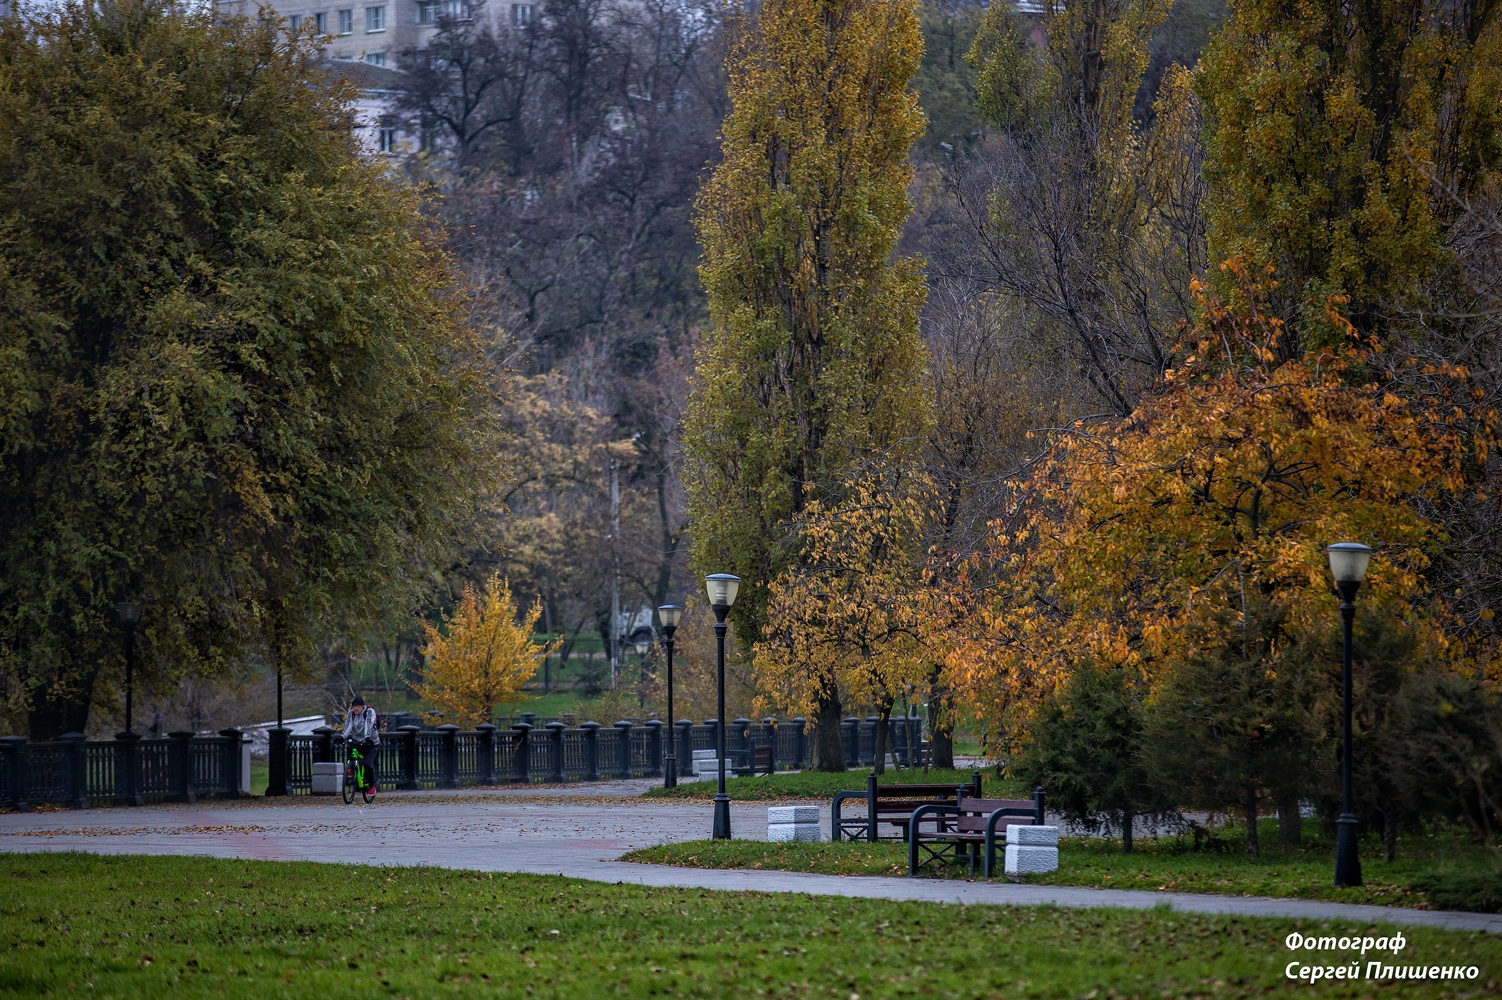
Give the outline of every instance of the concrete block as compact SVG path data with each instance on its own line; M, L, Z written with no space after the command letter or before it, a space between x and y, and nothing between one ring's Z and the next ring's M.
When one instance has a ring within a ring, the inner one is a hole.
M820 819L818 806L808 805L786 806L768 807L768 825L775 824L806 823L818 823Z
M775 842L819 842L821 838L821 828L819 823L815 822L807 823L800 822L796 823L768 823L768 841Z
M1058 870L1058 851L1057 847L1025 846L1010 842L1006 846L1004 872L1009 875L1041 874Z
M1025 826L1012 825L1007 829L1007 843L1023 846L1058 847L1058 827L1041 825Z
M340 795L343 789L344 764L339 762L314 762L313 767L311 793L315 795Z

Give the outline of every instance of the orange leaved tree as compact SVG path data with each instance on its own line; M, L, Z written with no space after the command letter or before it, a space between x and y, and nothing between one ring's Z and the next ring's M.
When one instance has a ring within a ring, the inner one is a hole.
M444 619L442 629L425 623L426 637L424 678L417 693L448 721L465 726L492 722L497 709L520 699L522 684L534 676L545 657L553 651L556 643L538 644L532 636L542 607L538 601L520 618L510 585L497 574L486 581L483 591L467 584L456 610Z

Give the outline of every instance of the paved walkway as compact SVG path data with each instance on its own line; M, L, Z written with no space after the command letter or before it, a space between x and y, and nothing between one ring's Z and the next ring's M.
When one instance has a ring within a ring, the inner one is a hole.
M85 851L104 854L204 855L258 859L425 865L471 870L525 872L649 886L765 891L973 904L1140 908L1165 907L1186 912L1419 925L1502 933L1502 915L1423 911L1309 901L924 879L836 876L780 872L730 871L642 865L614 861L625 850L708 837L710 804L640 800L641 782L612 782L583 787L391 794L368 806L305 798L0 815L0 851ZM732 830L742 839L765 838L765 805L732 804ZM820 810L827 830L827 806Z

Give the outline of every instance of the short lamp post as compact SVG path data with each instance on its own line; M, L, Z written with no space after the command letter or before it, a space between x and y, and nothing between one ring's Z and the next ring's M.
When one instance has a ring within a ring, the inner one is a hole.
M731 840L729 800L726 789L725 706L725 639L728 629L726 618L737 594L740 581L739 577L728 574L713 574L706 577L706 587L711 607L716 619L714 626L717 643L717 700L718 718L717 733L718 782L713 814L713 839Z
M117 603L117 615L126 632L125 643L125 662L126 660L124 730L128 733L133 732L133 678L136 630L142 613L142 604L138 601L122 601Z
M1354 599L1366 573L1373 550L1363 544L1343 542L1327 546L1327 556L1341 602L1340 609L1343 625L1342 695L1343 731L1341 766L1341 812L1337 820L1337 838L1334 883L1337 887L1362 886L1362 880L1357 841L1357 819L1354 814L1352 800L1352 636L1355 608Z
M677 783L677 769L673 697L673 660L675 632L681 619L682 609L675 605L665 605L658 608L658 615L662 640L666 655L666 692L668 745L663 764L664 788L675 788Z

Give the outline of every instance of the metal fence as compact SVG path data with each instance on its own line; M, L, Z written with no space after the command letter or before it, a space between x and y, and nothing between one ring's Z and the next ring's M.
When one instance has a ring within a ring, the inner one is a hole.
M504 730L487 724L468 731L449 725L429 730L410 724L385 733L373 761L382 787L401 789L451 788L521 782L553 783L661 776L668 742L665 723L655 719L640 723L625 720L608 727L589 721L571 729L558 721L535 728L524 721ZM0 738L0 805L23 809L40 802L78 807L239 796L248 786L248 745L240 730L226 730L214 737L175 732L160 740L131 735L109 741L87 741L74 734L52 742L27 743L22 737ZM758 722L737 718L724 728L728 762L733 773L750 774L757 747L771 747L774 769L797 770L807 766L812 734L802 717L781 723L769 718ZM270 731L268 794L310 794L315 763L344 760L343 738L325 726L305 736L278 729ZM879 719L848 717L841 726L848 767L872 764ZM922 720L901 717L890 720L886 745L900 765L921 764ZM698 724L683 719L675 725L679 761L688 761L693 750L716 748L720 723L713 719Z
M82 808L92 805L135 804L156 801L193 801L207 797L237 797L248 785L248 752L242 732L227 729L215 737L175 732L162 739L143 739L133 734L107 741L86 741L81 734L68 734L55 741L29 743L22 737L0 738L0 805L24 810L35 804L54 804Z

